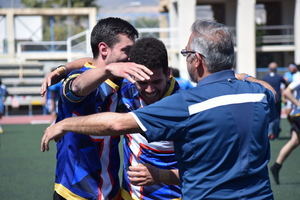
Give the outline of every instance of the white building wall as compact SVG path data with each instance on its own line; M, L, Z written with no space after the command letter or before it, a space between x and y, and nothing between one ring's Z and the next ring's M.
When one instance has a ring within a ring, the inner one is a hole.
M296 64L300 64L300 0L295 0L295 7L294 24L294 33L295 49L295 62Z
M237 48L236 71L239 73L246 73L255 76L256 74L256 55L255 51L256 47L255 40L255 0L238 0L237 9L237 21L236 26Z

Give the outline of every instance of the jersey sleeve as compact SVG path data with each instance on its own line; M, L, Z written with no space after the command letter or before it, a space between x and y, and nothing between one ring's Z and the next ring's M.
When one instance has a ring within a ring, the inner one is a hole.
M62 91L63 99L68 100L70 102L74 103L78 103L82 101L85 97L83 96L79 96L75 94L72 90L72 83L74 79L80 75L80 73L75 73L66 78L66 79L63 83Z
M88 70L92 68L86 67L85 66L81 68L82 69L72 71L68 76L63 82L62 87L62 94L63 100L66 100L71 103L78 103L82 101L85 97L86 96L79 96L75 94L72 90L72 83L79 75Z
M144 132L144 136L146 137L149 142L165 140L176 140L178 137L181 131L183 131L186 126L187 120L189 116L188 109L184 100L179 93L165 98L155 103L140 109L136 110L130 113L134 116L136 121Z

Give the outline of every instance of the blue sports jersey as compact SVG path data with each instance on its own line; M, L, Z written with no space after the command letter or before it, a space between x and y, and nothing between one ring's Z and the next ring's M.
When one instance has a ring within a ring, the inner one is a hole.
M115 136L102 136L102 137L82 135L68 132L57 143L57 161L55 183L55 190L58 194L67 199L89 199L93 200L104 199L118 199L120 195L120 187L118 173L120 164L118 146L120 138ZM65 118L92 114L104 111L115 111L118 100L118 93L117 95L118 86L108 79L94 91L86 97L81 97L74 95L70 89L72 81L83 72L93 67L89 63L79 70L72 72L63 83L61 99L60 98L57 122Z
M148 186L136 186L132 185L128 179L127 170L129 166L133 166L139 163L147 163L152 165L158 168L165 169L177 169L177 163L174 152L173 142L167 141L161 141L148 143L144 136L140 134L128 134L124 136L124 165L122 197L126 200L133 199L148 199L146 200L155 199L165 200L174 199L179 199L181 196L180 187L176 185L157 184ZM140 98L139 93L134 84L124 81L121 91L122 96L122 100L129 112L130 111L135 110L144 106L145 106L144 101ZM169 88L165 95L168 96L172 94L180 88L173 77L170 82Z
M268 124L274 114L274 95L260 84L236 79L233 70L225 70L211 74L199 81L197 87L187 90L182 90L151 105L131 112L140 126L149 142L164 140L173 141L182 183L182 194L184 200L207 199L239 199L258 200L273 199L268 173L268 164L270 157L270 149L268 135Z
M4 101L6 97L8 94L7 90L5 85L1 84L3 85L0 85L0 117L4 112Z

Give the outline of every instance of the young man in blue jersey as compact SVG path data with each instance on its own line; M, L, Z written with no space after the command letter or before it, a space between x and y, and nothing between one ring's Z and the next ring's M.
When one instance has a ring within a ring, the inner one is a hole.
M166 141L162 141L150 143L140 134L127 134L124 139L124 166L123 181L122 198L126 200L135 199L177 199L181 197L181 194L179 186L178 171L172 142ZM123 111L131 111L153 103L176 92L179 88L174 78L170 78L170 70L168 66L168 57L166 48L162 42L154 38L142 38L135 43L131 48L128 61L144 65L153 72L149 80L142 80L132 77L139 74L131 73L132 83L124 79L120 92L122 99ZM72 85L81 91L88 93L94 88L87 84L95 85L100 83L106 75L100 68L95 68L84 73L77 77ZM124 71L123 66L118 65L109 68L111 73L124 78L127 75L119 72ZM74 61L71 67L76 67Z
M196 87L188 90L182 90L153 104L129 113L101 113L83 117L69 118L47 128L41 142L41 150L47 150L49 141L62 135L67 131L74 130L84 135L118 135L130 133L141 133L151 142L165 140L173 141L180 174L182 195L184 200L205 199L273 199L269 179L267 166L269 159L269 142L267 132L269 122L274 111L274 91L269 84L244 74L238 75L237 79L232 69L234 61L234 48L231 34L228 28L217 22L197 20L193 25L189 41L186 47L181 53L186 56L187 68L192 80L198 83Z
M118 173L120 164L118 148L119 136L104 136L99 137L78 135L73 132L69 132L57 142L57 158L54 199L106 199L111 200L116 199L120 199L120 187ZM57 123L67 117L81 116L106 111L115 111L117 106L118 100L119 79L110 74L105 78L111 78L92 90L88 93L83 93L74 86L73 82L76 82L78 76L82 73L94 67L90 63L86 63L81 69L70 73L63 83L62 93L58 112ZM106 18L98 21L91 34L91 46L93 54L93 63L97 64L97 67L103 69L110 63L115 62L126 61L128 57L127 53L129 49L133 44L135 39L138 35L136 29L129 23L119 18ZM64 71L64 66L57 69Z
M123 183L122 197L126 200L137 199L179 199L181 195L179 184L177 163L172 142L168 141L148 142L144 136L140 134L126 134L124 137L124 160ZM122 98L122 102L126 107L129 112L153 103L176 92L180 88L173 77L170 77L170 70L168 66L168 57L166 48L162 42L154 38L141 38L132 47L129 56L130 61L135 63L144 65L153 72L149 80L143 81L136 81L136 83L131 83L125 80L122 86L121 92Z

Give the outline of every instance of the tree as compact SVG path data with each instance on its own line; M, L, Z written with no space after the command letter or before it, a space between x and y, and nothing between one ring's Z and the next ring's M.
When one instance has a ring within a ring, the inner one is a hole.
M78 33L88 28L85 24L87 24L87 18L83 16L54 16L55 22L54 26L50 27L50 17L44 15L43 20L43 40L52 40L59 41L66 40L70 36ZM43 8L74 7L97 7L95 3L96 0L22 0L22 2L26 7L35 8ZM52 30L54 33L54 38L49 35ZM81 23L81 22L85 20L85 23Z
M22 0L22 2L26 7L35 8L48 8L65 7L97 7L95 0Z

